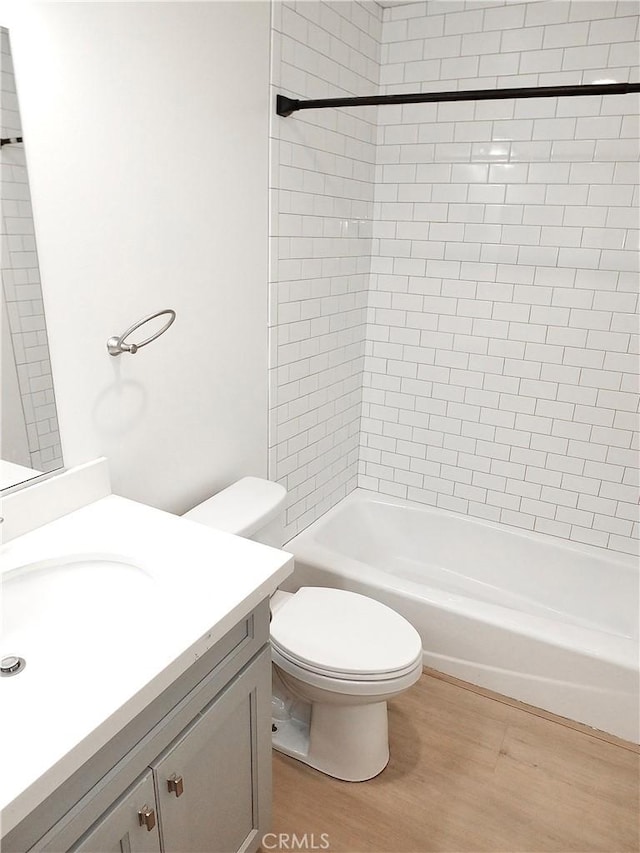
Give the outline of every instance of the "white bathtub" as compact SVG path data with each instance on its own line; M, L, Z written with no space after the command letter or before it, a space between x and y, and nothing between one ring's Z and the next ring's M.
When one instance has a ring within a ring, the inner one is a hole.
M596 548L571 544L552 537L525 532L357 489L284 547L295 555L296 569L286 588L294 590L303 585L333 586L366 594L391 606L412 622L422 635L425 665L632 741L639 742L639 663L638 634L639 572L636 560Z

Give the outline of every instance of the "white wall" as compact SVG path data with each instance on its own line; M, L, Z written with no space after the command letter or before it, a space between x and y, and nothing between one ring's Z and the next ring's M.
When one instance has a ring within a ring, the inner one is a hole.
M374 257L363 406L360 485L464 513L620 551L638 552L638 505L638 95L381 106L380 110ZM638 4L634 2L456 2L435 1L385 9L382 33L382 92L621 82L638 79Z
M267 195L269 90L269 4L262 2L5 4L1 23L10 27L30 175L65 464L74 465L104 454L110 459L114 492L174 511L181 511L243 474L266 475L267 301ZM134 356L109 357L104 343L144 315L166 307L177 310L177 321L165 336Z

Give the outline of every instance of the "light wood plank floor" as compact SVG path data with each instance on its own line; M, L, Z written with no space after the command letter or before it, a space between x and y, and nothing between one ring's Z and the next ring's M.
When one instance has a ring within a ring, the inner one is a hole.
M322 844L321 832L329 834L329 851L336 853L418 853L454 851L458 853L531 851L630 853L639 852L639 755L630 748L607 741L530 712L524 707L426 673L410 691L389 703L391 761L383 774L366 783L349 783L335 780L274 751L274 803L273 832L307 837L307 849ZM274 847L274 836L269 836L269 848L283 850L285 846Z

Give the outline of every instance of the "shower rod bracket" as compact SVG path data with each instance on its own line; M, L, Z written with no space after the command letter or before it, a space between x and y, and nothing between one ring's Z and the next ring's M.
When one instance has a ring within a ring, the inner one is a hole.
M6 145L23 143L23 139L22 135L17 137L9 137L0 139L0 147L4 147Z
M393 104L403 104L528 98L589 96L613 94L627 94L640 92L640 83L623 82L539 87L521 87L497 89L485 89L423 93L415 93L361 97L349 97L325 99L300 100L277 94L276 111L279 116L286 117L299 110L365 106L379 106Z
M284 117L288 117L294 112L300 109L301 100L293 99L279 94L278 93L276 103L276 111L279 116Z

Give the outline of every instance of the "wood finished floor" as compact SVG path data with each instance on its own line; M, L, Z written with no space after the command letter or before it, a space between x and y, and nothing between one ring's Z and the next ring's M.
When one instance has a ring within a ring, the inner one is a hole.
M273 832L304 835L319 848L322 842L321 833L329 834L329 853L418 853L454 851L458 853L513 853L520 851L639 853L639 755L631 749L599 738L461 686L425 673L411 690L389 703L391 761L382 775L365 783L341 783L274 751L274 789Z

